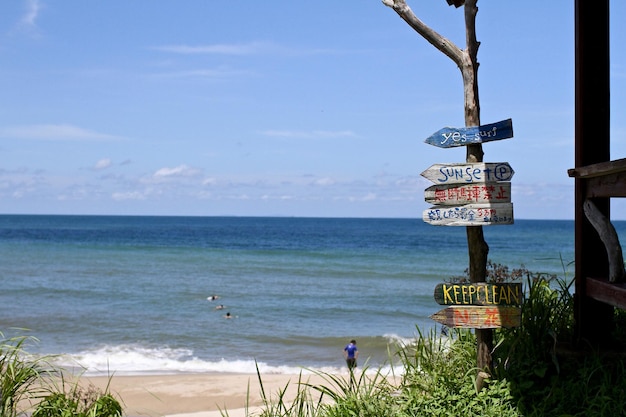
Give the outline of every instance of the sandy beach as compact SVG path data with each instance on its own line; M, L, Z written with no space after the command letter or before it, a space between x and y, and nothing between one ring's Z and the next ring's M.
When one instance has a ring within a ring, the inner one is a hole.
M213 373L209 374L187 374L165 375L97 377L82 377L79 382L84 386L93 385L102 390L106 389L122 401L125 416L139 416L216 417L221 416L220 410L227 410L230 417L245 417L246 406L250 410L256 409L263 404L259 379L256 374L230 374ZM279 392L287 387L284 399L291 400L297 393L299 377L304 382L329 386L332 384L319 375L303 375L269 374L261 376L266 396L276 398Z

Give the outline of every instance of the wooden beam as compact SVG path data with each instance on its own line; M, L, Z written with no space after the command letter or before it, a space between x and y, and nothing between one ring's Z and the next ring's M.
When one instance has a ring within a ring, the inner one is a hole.
M605 176L594 177L587 180L586 192L585 193L586 198L599 198L622 197L626 197L626 172L621 172L617 173L613 173Z
M620 159L569 169L568 176L581 180L585 180L585 198L597 198L626 197L626 159Z
M610 283L607 279L586 277L586 292L587 296L597 301L622 309L626 309L626 283Z
M604 176L615 173L626 172L626 158L616 160L598 163L579 167L568 170L568 176L576 178L590 178L600 176Z

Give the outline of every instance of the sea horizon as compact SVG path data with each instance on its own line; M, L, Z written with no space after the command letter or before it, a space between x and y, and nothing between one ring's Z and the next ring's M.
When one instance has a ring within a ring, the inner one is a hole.
M73 214L61 213L0 213L0 216L65 216L69 217L73 216L78 217L148 217L179 218L283 218L306 219L372 219L391 220L395 219L402 220L417 220L422 221L421 217L399 216L328 216L318 215L314 216L310 215L283 215L279 214L267 215L249 215L227 214L208 214L204 215L192 214L125 214L121 213L105 214L83 213L75 213ZM515 217L513 224L517 221L559 221L574 222L576 219L544 218L519 218ZM626 222L626 219L612 219L612 222ZM502 227L502 225L485 225L484 228L497 227ZM464 226L431 226L434 227L454 227L458 228Z

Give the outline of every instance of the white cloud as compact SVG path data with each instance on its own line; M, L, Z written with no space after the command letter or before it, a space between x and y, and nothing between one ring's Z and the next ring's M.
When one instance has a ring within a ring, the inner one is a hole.
M26 0L26 11L20 20L19 25L22 29L32 30L37 28L36 24L42 7L42 3L38 0Z
M68 124L44 124L40 125L18 126L4 128L0 129L0 137L15 139L44 140L57 141L61 140L80 141L99 141L118 140L122 139L121 137L97 132Z
M337 182L334 179L327 177L323 178L320 178L315 180L314 183L315 185L322 186L328 186L333 185Z
M196 169L187 166L187 165L183 164L173 168L165 167L158 170L153 174L154 178L182 177L190 177L199 175L200 171Z
M111 166L113 164L112 163L111 159L107 158L105 158L100 160L95 164L94 169L99 170L105 169Z

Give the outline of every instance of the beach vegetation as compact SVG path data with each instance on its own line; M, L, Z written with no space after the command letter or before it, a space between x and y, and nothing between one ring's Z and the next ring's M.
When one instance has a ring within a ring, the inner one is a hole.
M267 403L260 416L326 417L381 416L416 417L421 416L495 416L504 417L575 416L607 417L626 415L622 406L626 403L626 369L623 355L571 349L574 333L574 302L571 285L574 280L541 273L532 273L524 267L513 269L490 262L487 276L489 282L521 282L525 283L521 326L494 330L493 366L490 374L476 367L476 338L472 329L446 329L445 335L432 329L424 335L419 328L414 342L400 347L395 355L401 360L391 375L365 368L347 376L321 374L329 384L311 385L299 381L298 397L287 405L284 396L278 396L278 403ZM616 323L626 323L626 313L616 310ZM482 371L485 384L478 388L476 375ZM624 335L624 329L617 328L616 335Z
M310 390L306 389L307 384L304 380L301 372L296 383L297 390L294 398L287 396L287 391L288 385L282 388L273 396L265 390L263 383L262 378L257 365L257 374L260 383L261 397L263 405L260 417L289 416L316 416L321 415L321 397L316 401L312 395Z
M91 385L84 387L74 382L68 383L61 377L61 383L55 385L53 392L43 398L37 405L31 417L118 417L122 415L122 407L120 402L109 393L100 391L97 387Z
M63 370L58 368L51 364L50 357L44 356L35 356L27 353L27 344L38 340L31 336L22 336L6 337L0 331L0 417L14 417L31 415L33 417L116 417L122 415L122 406L119 400L109 393L108 389L103 392L97 388L92 386L84 388L76 381L66 381L63 375Z
M0 417L16 417L20 412L20 406L26 402L43 394L44 390L38 383L49 370L45 357L33 358L24 354L24 348L27 343L37 341L33 336L21 336L5 337L4 333L0 332Z

